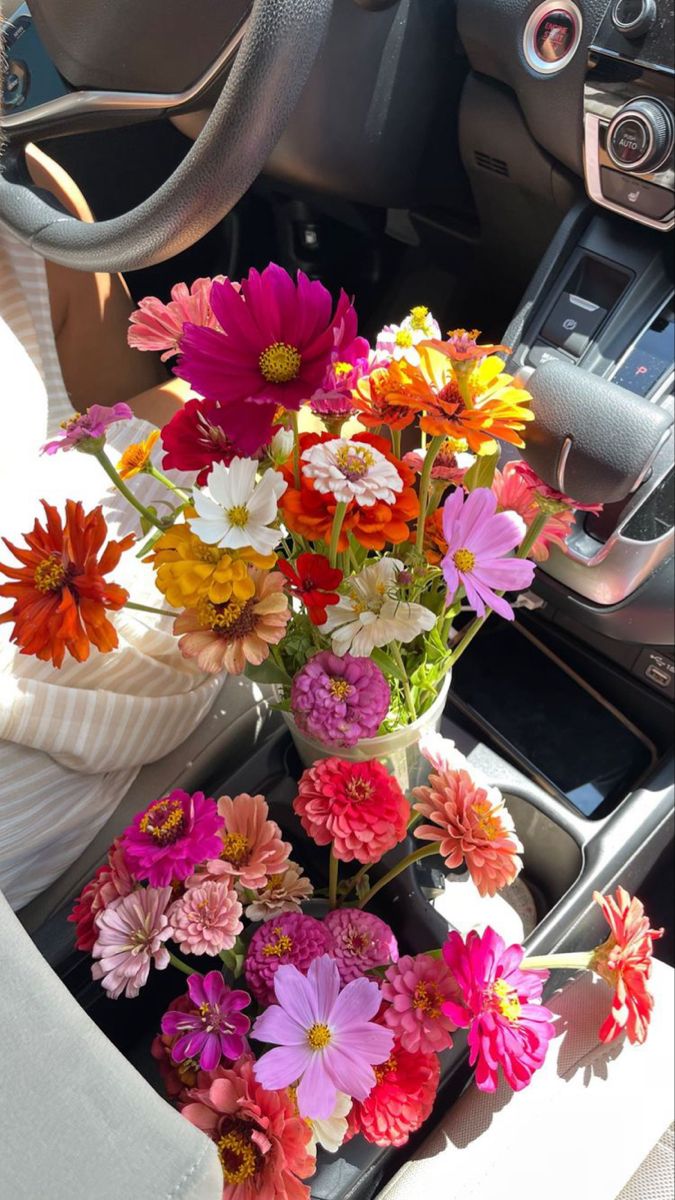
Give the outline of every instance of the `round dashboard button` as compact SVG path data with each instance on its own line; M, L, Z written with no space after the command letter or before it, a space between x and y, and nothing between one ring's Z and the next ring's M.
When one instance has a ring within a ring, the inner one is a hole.
M581 13L574 0L543 0L528 16L523 35L523 48L524 56L530 68L540 75L552 75L562 70L572 59L576 53L582 36L583 21Z
M615 0L612 10L612 21L615 27L626 37L630 39L636 39L646 34L653 24L657 15L656 0Z
M563 10L554 10L546 15L540 22L534 33L534 47L537 55L545 63L558 63L567 57L575 42L577 27L576 22L571 14Z
M634 117L628 116L614 124L608 147L614 161L621 165L629 167L643 161L650 148L651 132L645 123Z

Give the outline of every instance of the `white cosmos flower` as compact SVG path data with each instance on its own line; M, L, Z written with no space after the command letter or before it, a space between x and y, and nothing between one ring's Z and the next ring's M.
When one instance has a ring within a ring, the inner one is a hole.
M308 1119L306 1123L310 1126L311 1138L307 1145L307 1150L310 1155L316 1153L317 1143L330 1153L335 1153L341 1146L347 1133L348 1123L346 1119L352 1107L352 1097L338 1091L336 1105L330 1117L323 1120Z
M207 478L207 488L194 492L194 505L199 517L189 519L190 528L204 543L234 549L251 547L260 554L270 554L279 540L279 530L270 527L277 517L279 499L288 485L281 475L273 470L267 470L257 484L255 479L260 464L252 459L235 457L229 467L215 462Z
M338 502L348 503L354 499L360 506L369 507L379 500L393 505L397 494L403 490L403 480L396 469L381 452L368 444L341 438L336 438L327 442L317 443L302 454L302 471L305 476L313 480L315 488L321 493L333 495Z
M335 654L341 656L348 652L357 657L368 657L374 648L384 646L393 641L408 643L423 632L429 631L436 623L436 616L427 607L399 599L396 578L403 567L402 561L391 558L384 558L346 580L344 592L339 603L329 609L326 623L321 626L322 632L332 634L332 649Z
M419 366L421 356L416 348L420 342L431 339L441 339L440 327L428 309L423 306L416 306L400 325L388 325L378 334L375 350L376 358L403 360L414 366Z

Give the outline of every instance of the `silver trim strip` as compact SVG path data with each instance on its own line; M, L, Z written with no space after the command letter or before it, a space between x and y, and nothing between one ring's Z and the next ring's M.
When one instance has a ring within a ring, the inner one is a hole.
M539 74L546 76L556 74L567 66L574 56L580 44L583 28L583 17L577 5L571 0L561 0L557 3L553 0L544 0L532 12L526 24L523 36L523 52L528 65ZM535 40L537 30L544 19L555 12L563 12L573 20L575 27L575 34L573 44L562 59L550 63L541 58L537 51Z
M675 69L667 65L640 59L641 58L629 58L622 55L618 52L596 44L592 44L589 49L589 54L592 53L602 56L606 56L622 62L631 67L636 66L671 76L675 75Z
M176 109L192 103L211 86L237 51L244 37L248 24L247 16L219 55L200 79L188 89L179 93L156 93L100 91L78 91L19 112L4 114L0 113L0 127L10 132L27 131L55 119L89 113L105 112L150 113ZM29 10L26 4L12 14L14 18ZM2 22L3 26L11 23L11 19Z
M675 225L675 211L664 220L659 221L623 207L605 198L602 191L599 156L599 145L600 117L593 113L586 113L584 120L584 160L586 187L590 198L599 205L658 231L669 232Z

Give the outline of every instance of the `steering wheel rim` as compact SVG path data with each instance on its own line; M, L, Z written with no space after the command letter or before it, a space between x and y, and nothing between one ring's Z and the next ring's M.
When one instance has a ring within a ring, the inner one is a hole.
M257 177L284 129L313 66L331 16L333 0L254 0L247 28L225 86L202 132L171 176L145 201L118 217L89 225L68 215L52 200L10 174L0 174L0 225L47 259L83 271L126 271L148 267L169 258L193 244L227 214Z

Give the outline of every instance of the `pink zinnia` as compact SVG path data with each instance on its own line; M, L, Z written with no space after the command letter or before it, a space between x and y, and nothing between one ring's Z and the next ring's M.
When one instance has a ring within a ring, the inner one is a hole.
M444 1003L444 1011L458 1027L469 1027L470 1066L477 1063L476 1084L481 1091L496 1091L500 1066L508 1085L517 1092L528 1085L534 1072L542 1066L551 1039L554 1035L553 1015L541 1002L542 988L548 976L548 971L519 969L525 952L518 944L506 947L502 938L489 926L481 936L473 929L464 941L457 931L450 933L443 949L443 956L458 988L458 999Z
M379 1010L381 999L378 985L364 978L354 980L341 989L337 964L325 954L311 964L305 977L295 966L281 966L275 977L276 1004L267 1009L256 1021L250 1036L277 1047L264 1054L254 1066L255 1076L265 1088L273 1090L290 1086L298 1081L297 1103L300 1116L320 1120L329 1118L335 1110L338 1090L360 1101L366 1098L377 1081L372 1067L386 1060L393 1046L393 1035L373 1020Z
M321 651L312 656L294 676L291 692L291 710L300 729L319 741L331 747L351 747L361 739L374 737L389 709L391 697L390 687L379 666L368 657L355 657L349 654L338 656L329 651Z
M404 956L387 970L382 986L382 998L389 1003L383 1012L383 1020L394 1032L397 1040L404 1049L412 1053L438 1053L452 1046L451 1034L455 1027L452 1021L443 1011L443 1005L454 998L456 992L451 974L444 962L423 953L416 956Z
M121 843L117 838L110 848L107 862L98 868L93 879L84 888L74 905L73 910L67 919L76 924L75 939L76 948L81 951L91 951L98 935L96 920L97 915L116 899L130 894L138 885L130 872Z
M110 903L97 917L98 936L92 952L95 961L92 967L92 978L100 980L105 991L115 1000L122 994L134 999L147 981L151 965L163 970L169 965L170 957L164 943L171 935L167 912L171 899L171 887L151 888L139 889Z
M422 840L440 843L438 848L448 870L465 863L481 895L492 895L515 880L522 867L521 854L523 848L515 832L514 824L498 789L489 786L470 772L468 761L462 765L439 767L429 775L429 785L412 789L417 802L412 808L431 823L415 826L414 836Z
M137 814L121 838L130 869L138 879L148 880L151 885L158 887L186 879L200 862L218 853L221 847L220 831L223 823L214 801L199 791L193 794L177 789L161 799L152 803L145 811Z
M333 952L333 939L325 924L309 916L296 912L287 912L265 922L256 932L250 942L245 963L245 975L248 984L261 1006L274 1001L274 982L277 972L282 966L291 965L304 972L316 958Z
M103 445L107 429L117 422L133 418L133 412L126 403L118 403L110 407L93 404L82 414L78 414L62 422L62 432L42 446L40 452L52 455L61 450L67 451L76 448L82 451L90 452Z
M519 462L507 462L501 471L497 469L493 480L492 489L497 500L500 511L508 510L521 516L528 528L540 514L542 510L538 503L536 494L519 472ZM529 555L540 564L548 559L551 546L564 547L568 535L575 522L574 514L571 509L562 508L558 511L552 512L530 550Z
M540 506L545 511L555 511L560 507L593 513L601 513L603 504L583 504L545 483L524 460L520 460L514 464L515 469L521 478L531 490L537 494Z
M178 1064L188 1060L198 1060L202 1070L213 1071L224 1058L234 1062L246 1051L245 1037L250 1027L250 1020L241 1012L251 1004L251 997L247 992L229 988L219 971L215 970L203 976L194 973L188 979L188 991L191 1007L186 1011L171 1009L164 1014L161 1023L162 1033L176 1039L171 1048L172 1060Z
M398 945L392 930L387 924L375 915L356 909L335 909L328 913L323 923L333 938L331 953L337 964L341 980L343 984L366 974L369 970L396 962L398 958Z
M286 1091L268 1091L255 1080L253 1059L244 1057L231 1069L219 1068L208 1087L191 1090L188 1094L191 1099L181 1110L182 1116L202 1131L215 1142L222 1167L224 1180L222 1200L310 1200L309 1188L299 1183L315 1171L315 1157L309 1153L310 1127L298 1114L290 1093Z
M180 1063L175 1063L172 1056L172 1049L179 1036L160 1033L153 1039L150 1052L157 1064L163 1083L170 1100L185 1094L186 1089L196 1087L200 1079L207 1079L207 1074L200 1071L199 1061L187 1058ZM194 1006L188 994L184 994L171 1001L167 1011L185 1013L194 1011Z
M349 862L355 860L364 864L377 862L405 837L410 813L408 802L397 781L377 760L350 762L334 757L317 762L303 773L293 807L307 833L320 846L332 843L333 854L341 861Z
M463 489L457 488L445 502L443 510L443 529L448 551L441 564L448 590L447 603L452 602L460 586L464 587L468 603L480 617L485 616L486 606L510 621L514 615L511 606L496 592L518 590L531 586L535 565L527 559L505 557L522 542L526 532L525 522L516 513L496 513L497 499L489 489L478 488L465 496Z
M228 467L237 452L224 430L225 416L224 409L214 401L195 398L187 401L161 430L162 443L165 453L162 462L163 468L189 472L198 471L197 484L203 487L214 463L221 463Z
M311 281L300 271L296 282L280 267L272 263L261 273L252 269L237 293L227 284L213 284L210 303L223 331L187 325L180 346L181 357L176 372L201 394L227 407L226 432L243 455L269 441L276 407L296 411L320 387L334 350L338 350L349 324L345 319L352 307L343 291L334 312L329 292L317 281Z
M370 346L365 338L352 336L356 333L356 315L351 308L351 320L344 323L340 348L333 351L321 385L310 397L310 407L316 415L330 418L338 416L346 419L355 409L352 399L352 392L361 378L369 373Z
M188 287L183 281L171 288L171 300L166 304L152 296L141 299L138 309L129 316L130 325L127 336L128 345L139 350L161 352L161 360L165 361L178 353L178 343L182 335L184 324L190 323L200 327L219 328L209 300L212 283L230 283L224 276L217 276L213 278L198 278Z
M388 1060L375 1070L376 1084L366 1099L353 1105L348 1117L348 1138L360 1133L368 1142L376 1145L401 1147L407 1143L411 1134L418 1130L431 1113L437 1092L440 1076L440 1064L437 1054L420 1052L413 1054L403 1048L399 1043L395 1043Z
M241 919L242 907L232 883L228 880L221 882L206 880L201 886L190 888L172 907L169 914L174 939L183 953L199 955L203 954L218 955L221 951L231 949L243 927Z
M225 877L239 882L242 887L256 890L263 887L271 876L282 873L290 856L291 846L282 840L281 831L276 822L268 819L269 808L262 795L253 796L243 793L233 798L221 797L218 802L217 810L221 819L221 838L216 851L218 857L210 857L203 870L203 874L214 879ZM199 882L199 876L193 882Z
M470 453L457 450L452 443L452 439L448 439L442 447L434 460L431 472L431 480L438 480L457 485L462 483L464 476L475 461L475 455ZM421 474L423 469L427 450L412 450L404 455L402 462L417 474Z

